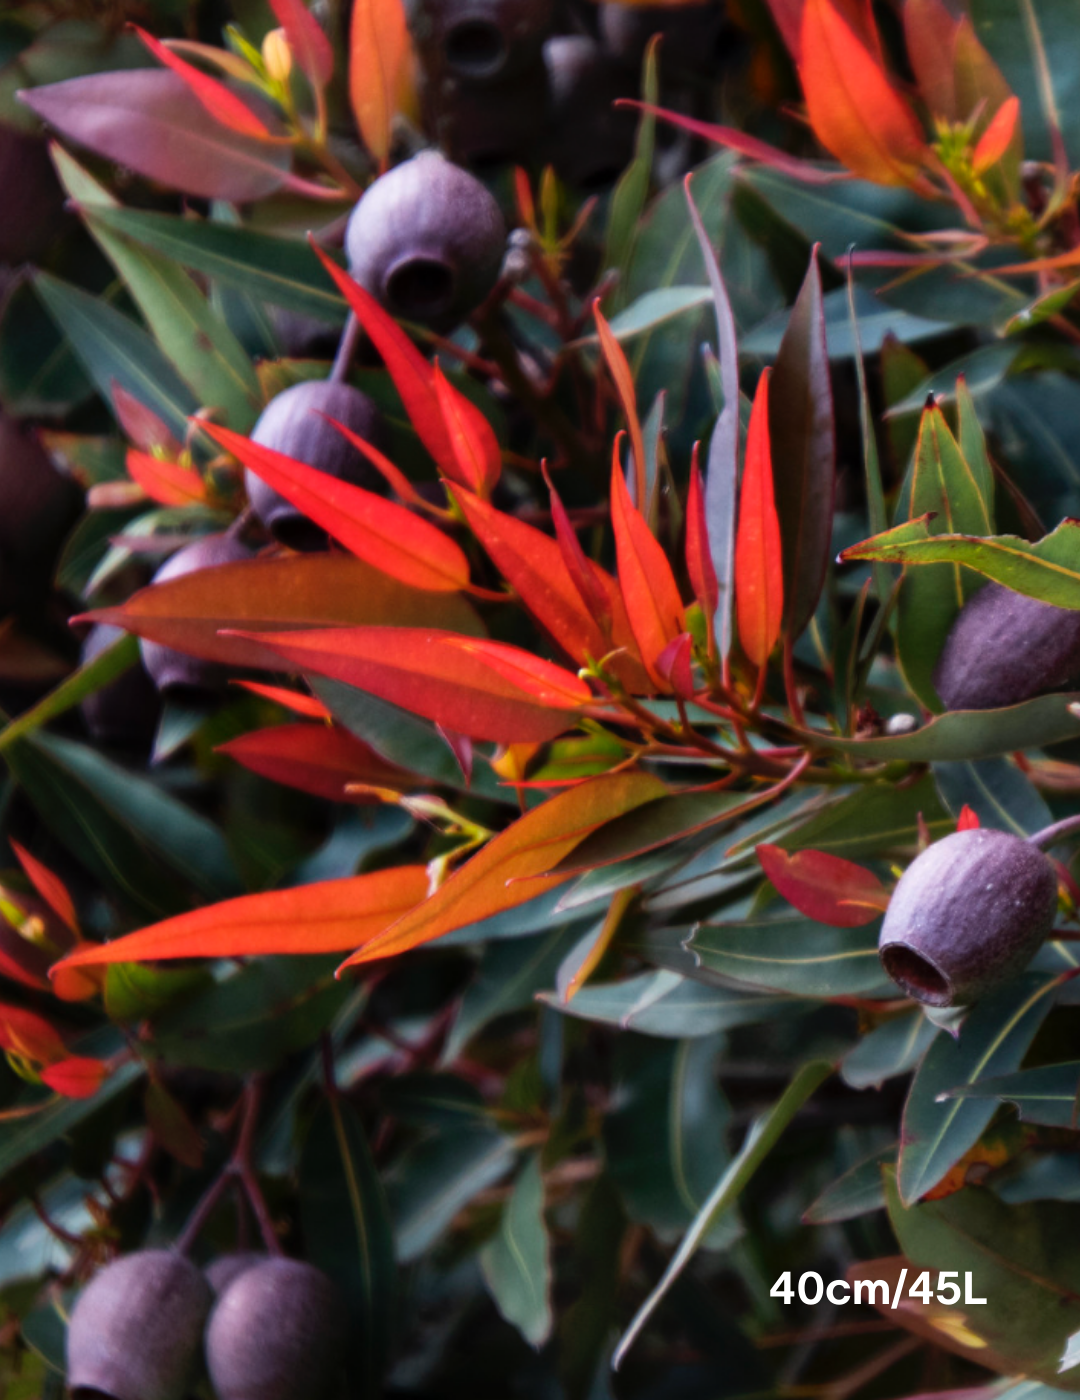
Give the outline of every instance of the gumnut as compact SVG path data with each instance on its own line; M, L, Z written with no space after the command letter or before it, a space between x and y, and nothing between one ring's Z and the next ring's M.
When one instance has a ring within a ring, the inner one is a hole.
M613 107L616 99L634 95L636 83L593 39L580 35L554 37L543 46L551 96L551 119L547 143L547 158L566 182L584 191L600 190L613 184L631 157L636 123L633 112Z
M497 282L506 243L506 226L495 200L476 178L435 151L424 151L386 173L370 185L351 215L346 234L346 248L351 275L393 315L439 330L450 330L482 302Z
M82 493L72 480L58 473L35 436L22 428L14 419L0 410L0 602L9 607L47 584L57 552L80 507Z
M348 1326L345 1305L335 1284L321 1270L304 1262L282 1258L271 1258L240 1272L222 1292L212 1311L205 1338L206 1365L218 1400L332 1400L337 1395L347 1346Z
M124 672L114 681L86 697L80 707L87 730L96 741L108 747L136 749L148 747L156 730L160 707L159 696L140 660ZM122 629L106 624L97 624L88 633L81 646L81 663L86 665L124 636Z
M658 59L663 73L713 76L721 65L722 55L721 42L725 27L725 7L716 0L703 3L668 6L628 6L617 2L599 5L598 31L601 43L614 58L637 71L640 67L648 41L655 33L664 36Z
M478 171L513 163L528 162L542 139L547 121L549 96L546 69L539 56L533 64L510 78L479 86L451 77L439 79L427 76L421 90L425 129L435 143L453 160Z
M215 1296L220 1296L231 1283L235 1279L246 1270L266 1261L268 1257L266 1253L258 1251L237 1251L220 1256L205 1267L204 1274Z
M257 421L251 435L253 441L343 481L382 493L387 490L383 477L328 419L338 420L367 442L381 443L381 416L372 399L350 385L326 380L299 382L272 398ZM249 502L255 514L278 541L301 551L325 548L327 535L275 490L248 469L245 480Z
M952 626L933 673L933 682L943 704L950 710L999 708L1070 687L1080 681L1080 611L1051 605L990 582L966 602Z
M553 21L553 0L419 0L411 15L411 27L426 67L443 74L475 85L505 79L528 68L536 60Z
M67 1378L74 1400L184 1400L196 1376L200 1358L200 1341L212 1301L211 1290L201 1271L185 1257L171 1250L143 1250L118 1259L98 1272L79 1297L71 1316L67 1334Z
M144 639L140 643L143 664L159 691L166 694L181 695L196 701L212 697L225 685L228 673L225 667ZM251 551L233 535L223 534L202 538L178 551L153 575L152 584L179 578L204 569L245 560L251 557Z
M931 844L908 867L892 894L880 933L879 952L886 973L911 997L935 1008L969 1004L1022 971L1052 929L1057 903L1057 879L1052 863L1035 842L1000 830L979 828L959 831Z

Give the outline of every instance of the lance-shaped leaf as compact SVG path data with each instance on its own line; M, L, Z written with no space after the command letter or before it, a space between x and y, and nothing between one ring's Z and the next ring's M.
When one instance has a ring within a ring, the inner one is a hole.
M317 698L288 688L251 681L235 681L234 683L256 695L271 701L308 718L330 721L332 717L330 710Z
M423 905L366 943L344 966L393 955L438 938L443 934L517 906L571 877L569 872L551 873L556 865L597 827L667 792L661 780L642 772L597 777L546 801L499 834L448 879Z
M44 1083L65 1098L74 1099L90 1098L97 1094L110 1073L108 1065L99 1059L85 1056L70 1056L42 1070L40 1077Z
M831 0L806 0L802 19L800 75L812 128L824 147L857 176L884 185L913 185L919 181L921 168L929 152L917 119L905 99L895 90L880 63Z
M278 657L233 635L223 635L223 629L288 630L321 626L364 625L417 626L426 622L471 635L483 632L473 607L458 594L429 592L404 586L362 561L344 555L326 554L257 559L203 570L139 590L121 606L97 610L84 620L106 622L152 641L207 659L236 665L280 669Z
M65 884L56 874L10 836L9 843L24 871L37 893L60 919L70 932L79 935L79 925L73 900Z
M980 480L965 459L939 407L928 406L922 414L911 479L911 517L928 517L928 528L935 534L969 533L987 535L991 528L988 502L983 498ZM903 581L899 598L897 622L897 651L904 677L913 692L927 709L940 710L941 706L930 676L964 600L979 588L979 581L956 564L911 571Z
M552 518L557 542L564 567L588 615L595 621L606 641L614 636L616 613L626 640L636 650L629 627L617 582L586 557L562 501L547 472L546 464L541 465L549 490Z
M765 874L780 894L799 911L818 922L841 928L858 927L874 921L887 906L889 895L874 872L847 860L818 850L802 850L790 853L774 845L762 844L754 848Z
M175 54L165 45L137 25L132 25L133 29L147 48L160 62L179 76L210 115L224 126L245 136L262 140L271 134L266 125L239 96L218 80L204 73Z
M0 1003L0 1048L8 1052L36 1062L48 1064L60 1061L68 1054L62 1037L52 1023L36 1013L17 1006Z
M997 111L979 139L972 153L972 167L976 175L983 175L1004 158L1014 140L1020 115L1020 100L1014 95L1006 100Z
M690 175L683 183L689 212L709 278L717 321L720 367L724 404L713 430L708 451L705 497L708 538L719 595L714 624L719 656L726 661L732 641L735 526L738 470L739 416L739 380L735 320L716 256L691 192Z
M745 653L757 667L764 666L779 636L783 611L783 582L781 537L774 492L769 429L769 370L764 371L760 379L749 424L735 547L735 584L739 637Z
M978 1081L971 1085L963 1085L947 1093L946 1098L1003 1100L1015 1105L1022 1121L1077 1131L1080 1120L1080 1060L1037 1067Z
M128 473L153 501L166 506L185 506L195 504L206 504L208 496L206 484L198 472L192 468L138 451L130 448L125 459Z
M344 952L368 940L426 897L428 882L426 866L405 865L387 870L293 888L242 896L171 918L105 944L85 945L51 968L54 979L77 967L127 962L197 957L234 957L267 954L306 954Z
M769 392L769 422L776 506L780 524L783 555L785 634L791 642L801 634L814 613L824 581L830 550L835 482L835 430L817 245L785 331L773 371Z
M308 632L236 634L280 656L297 669L346 682L460 734L501 742L544 742L574 726L577 714L594 699L588 687L575 674L513 646L425 628L359 627Z
M686 536L685 547L687 571L698 603L711 627L719 598L717 578L710 549L704 490L698 460L698 444L695 443L686 504Z
M412 587L434 591L456 591L468 585L468 562L460 547L436 526L386 498L297 461L227 429L207 423L206 430L213 439L355 555L390 576Z
M922 98L931 116L954 122L968 115L958 112L955 71L955 43L957 22L941 0L905 0L903 11L904 36L908 57Z
M527 1341L537 1349L547 1340L553 1324L551 1297L551 1251L544 1220L544 1192L540 1156L534 1153L520 1174L502 1216L498 1233L483 1249L480 1256L481 1267L493 1299L506 1320L517 1327Z
M454 452L458 470L451 477L485 499L489 497L501 474L501 452L493 429L481 410L452 386L437 363L433 368L433 379L437 399Z
M387 166L393 125L410 50L409 37L404 7L400 0L354 0L349 39L348 84L351 107L363 141L382 169Z
M593 309L602 353L616 390L627 426L633 460L635 488L635 504L643 511L647 508L646 495L646 456L644 438L637 409L634 380L626 355L600 310L599 299L595 299Z
M666 646L686 630L684 611L670 564L659 542L650 530L644 516L632 502L619 463L619 442L617 438L613 454L611 510L618 562L619 582L629 622L645 665L655 685L666 690L669 686L655 665Z
M289 46L301 70L315 88L322 87L329 82L334 70L334 51L328 36L303 0L269 0L278 23L285 31Z
M841 552L841 561L874 559L911 565L946 563L963 565L1018 592L1061 607L1080 609L1080 522L1068 518L1034 545L1017 536L978 537L958 534L932 535L929 521L923 517L885 531Z
M616 580L581 554L579 565L589 587L604 602L600 607L589 607L565 560L566 550L543 532L496 508L460 488L453 493L469 525L505 578L511 583L530 612L572 658L580 664L598 660L615 647L630 651L611 658L608 666L633 693L650 690L649 678L636 658L637 647ZM611 638L605 636L600 620L604 603L611 621Z
M218 750L255 772L271 780L329 800L367 803L380 800L372 794L347 792L351 783L395 790L416 786L417 778L387 761L344 728L297 722L251 732L219 745Z

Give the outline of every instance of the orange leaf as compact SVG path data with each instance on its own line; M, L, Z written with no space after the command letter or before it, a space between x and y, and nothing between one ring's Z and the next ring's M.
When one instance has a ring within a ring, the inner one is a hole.
M807 850L790 853L774 845L763 844L756 847L756 853L767 877L781 895L801 913L814 920L831 926L845 928L859 927L873 921L887 907L889 896L883 885L872 872L854 863L821 851Z
M130 448L126 455L126 466L129 475L153 501L166 506L183 506L206 503L208 496L206 484L196 470Z
M346 785L353 783L398 790L416 785L416 779L404 770L386 761L367 745L343 728L305 723L293 723L250 732L218 746L217 751L228 755L251 770L271 780L329 800L368 803L379 800L373 796L346 792Z
M638 771L592 779L546 801L495 837L453 875L423 904L364 944L343 966L399 954L453 930L517 906L571 877L568 873L550 874L554 867L598 826L668 792L659 778Z
M329 38L302 0L269 0L278 23L285 31L289 45L301 70L315 87L324 87L332 77L334 66L334 53Z
M782 546L774 493L768 421L768 391L769 373L767 369L760 378L749 422L735 549L735 588L739 636L745 653L757 667L764 666L779 636L783 612Z
M464 735L499 742L546 741L574 726L575 714L594 699L586 685L574 674L511 645L464 637L451 632L418 628L362 627L308 632L239 634L273 651L300 670L324 675L360 688Z
M627 424L633 458L636 502L639 511L646 508L646 459L643 433L638 415L633 377L626 356L603 315L598 297L593 303L593 311L603 355L617 392Z
M667 683L656 668L656 660L668 644L686 630L683 608L671 568L663 549L649 529L644 517L631 501L619 463L619 442L617 438L613 453L611 507L618 562L619 580L629 620L644 662L654 683L667 690Z
M694 444L686 509L686 540L685 547L687 570L695 596L710 627L719 602L719 587L710 549L703 487L699 465L699 444Z
M972 165L976 175L981 175L998 163L1006 154L1013 142L1020 113L1020 102L1016 96L1011 96L1000 106L976 144L972 157Z
M397 110L403 76L410 58L410 44L404 7L400 0L354 0L349 39L348 87L351 106L362 140L383 171L387 166L391 140L393 119Z
M824 147L857 176L885 185L916 185L920 180L920 169L929 152L921 128L908 103L896 92L883 68L830 0L806 0L803 18L800 75L812 128Z
M406 865L362 875L240 897L176 916L108 943L83 946L54 967L53 975L78 967L127 962L196 957L234 957L267 954L315 954L347 951L372 937L426 897L428 883L426 866Z
M617 583L586 557L559 495L548 474L546 463L542 463L542 471L549 490L552 518L558 547L565 570L587 615L596 622L605 641L612 639L614 622L613 601L617 594Z
M375 493L324 473L217 425L205 423L205 432L355 555L390 576L412 587L434 591L456 591L468 585L468 561L458 545L431 523Z
M805 0L767 0L768 7L784 42L797 65L800 60L801 28ZM872 11L871 0L838 0L838 6L854 30L864 41L871 50L880 56L881 46Z
M37 1062L48 1064L60 1061L67 1055L67 1050L59 1033L47 1019L23 1008L6 1004L0 1004L0 1046L6 1051Z
M964 804L957 820L957 831L963 831L977 829L982 825L977 814L968 804Z
M958 111L954 61L954 55L957 23L941 0L904 0L903 17L906 48L921 96L931 115L953 123L963 115Z
M78 620L107 622L147 639L205 659L233 665L280 669L278 657L235 636L222 635L223 628L265 631L353 625L437 626L468 634L482 634L483 628L472 605L458 593L435 593L407 587L359 559L342 554L326 553L250 560L202 570L139 590L121 606L99 610Z
M41 1071L40 1077L46 1085L64 1097L75 1099L89 1098L96 1094L110 1074L108 1065L99 1059L72 1055Z
M297 691L263 683L241 680L233 682L238 686L306 717L328 721L332 718L331 713L317 698Z
M9 843L25 873L39 895L70 931L77 936L79 932L78 920L71 895L60 878L13 839L9 837Z
M458 470L451 478L473 491L485 500L489 497L501 474L501 452L493 429L481 410L447 380L437 362L432 369L437 399L455 454Z
M312 243L315 252L343 295L384 362L411 422L423 444L443 473L453 480L457 467L457 457L446 426L435 385L433 368L394 320L366 290L362 288L316 244Z
M136 25L132 25L142 42L159 61L180 76L207 112L224 126L248 137L268 138L270 133L268 128L243 100L217 79L209 76L185 61L158 40Z

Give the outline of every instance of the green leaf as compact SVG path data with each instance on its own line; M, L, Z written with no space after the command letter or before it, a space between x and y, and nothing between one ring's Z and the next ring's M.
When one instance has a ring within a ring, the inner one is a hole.
M876 992L889 985L880 965L877 948L879 920L857 929L833 929L800 916L749 919L738 923L704 923L696 926L684 945L703 974L719 976L740 984L806 997L824 998Z
M723 1029L743 1024L751 1024L789 1014L796 1004L788 997L750 995L736 990L704 984L670 970L662 970L611 983L588 983L568 1004L556 993L541 993L538 1000L560 1012L576 1018L666 1039L710 1036Z
M41 271L35 275L35 289L90 376L103 399L111 405L112 385L115 381L165 422L174 435L183 442L189 416L200 407L197 400L147 332L104 300Z
M921 1013L920 1009L891 1018L865 1034L843 1058L840 1071L842 1079L853 1088L880 1087L885 1080L908 1073L920 1060L937 1033L937 1027Z
M916 343L947 333L951 328L944 323L909 314L887 305L865 287L857 286L855 290L855 308L858 319L858 341L864 354L874 354L880 351L887 337L892 336L903 344ZM844 359L854 357L858 348L851 323L846 289L838 288L824 295L822 303L828 359ZM771 358L778 353L794 311L773 314L745 335L741 342L742 354Z
M382 1185L356 1110L336 1092L320 1106L309 1131L300 1163L300 1208L307 1258L331 1277L339 1286L350 1313L350 1393L372 1400L382 1394L382 1379L392 1343L396 1308L396 1268L392 1230Z
M994 528L994 474L987 450L985 434L979 420L972 395L966 379L961 375L956 384L957 417L958 421L957 435L960 452L974 478L977 492L985 506L991 533Z
M1046 828L1054 821L1049 806L1030 780L1016 765L1003 757L973 762L934 763L933 768L934 780L947 807L957 820L965 806L970 807L984 826L1007 831L1026 837Z
M736 1202L793 1117L831 1072L834 1066L818 1059L803 1066L771 1109L751 1125L739 1152L722 1175L679 1246L660 1281L639 1309L617 1346L612 1361L613 1368L617 1368L659 1304L683 1271L699 1246Z
M486 1125L468 1129L458 1127L448 1133L441 1133L410 1148L391 1168L386 1184L395 1231L397 1258L406 1264L422 1255L441 1237L460 1210L506 1175L515 1159L512 1139Z
M644 293L612 318L610 328L618 340L625 341L653 330L671 320L707 305L712 301L707 287L674 285L655 289ZM584 343L593 343L597 338L591 335Z
M1078 1124L1078 1093L1080 1089L1080 1060L1043 1066L999 1076L950 1091L949 1098L1002 1100L1015 1104L1022 1121L1076 1131Z
M994 1114L997 1102L952 1098L940 1101L943 1094L1016 1069L1053 1004L1058 980L1029 973L978 1003L967 1015L955 1040L947 1032L940 1032L924 1056L909 1092L904 1111L897 1181L904 1202L914 1201L940 1182L954 1164L978 1141Z
M802 822L770 840L789 851L811 848L856 861L891 851L914 847L918 844L920 814L933 839L952 831L955 820L941 803L931 775L924 775L915 781L899 786L884 782L866 783L836 801L829 803ZM740 840L732 847L733 853L751 854L755 841L747 841L740 832Z
M630 263L650 185L654 153L656 120L652 112L643 112L640 116L633 158L615 185L610 202L603 266L621 273ZM642 74L642 101L655 107L660 97L657 64L657 43L651 43L644 54ZM621 300L618 288L615 296Z
M881 1167L895 1161L897 1146L893 1144L874 1153L852 1167L822 1192L805 1212L803 1218L806 1223L815 1225L840 1222L861 1217L886 1206Z
M547 1340L552 1328L550 1249L544 1219L543 1183L540 1154L533 1154L519 1173L509 1200L502 1214L498 1233L480 1252L480 1261L486 1283L502 1315L515 1326L532 1346L539 1348Z

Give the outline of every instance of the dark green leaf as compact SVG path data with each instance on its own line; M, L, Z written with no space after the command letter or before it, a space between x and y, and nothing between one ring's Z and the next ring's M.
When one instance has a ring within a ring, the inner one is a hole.
M539 999L556 1010L574 1017L666 1039L714 1035L719 1030L742 1024L751 1024L788 1014L796 1004L788 997L750 995L730 989L703 984L673 971L663 970L608 984L588 984L567 1004L555 993L541 995Z
M809 1224L835 1223L860 1217L885 1207L886 1202L881 1167L895 1161L897 1148L894 1144L873 1154L850 1169L823 1191L806 1211L803 1218Z
M487 1285L502 1315L517 1328L531 1345L538 1348L547 1340L552 1328L550 1249L544 1219L543 1179L539 1154L533 1154L519 1174L508 1202L502 1214L498 1233L481 1251L480 1260Z
M865 1034L843 1058L840 1073L845 1082L857 1089L880 1086L887 1079L908 1073L920 1060L937 1033L937 1027L922 1014L920 1009L901 1016L893 1017Z
M857 929L832 929L799 916L774 918L758 918L736 923L706 923L697 925L684 945L703 974L717 976L739 984L806 997L828 997L874 993L890 985L881 968L877 953L878 921Z
M934 780L948 809L957 819L965 806L970 807L985 827L1008 831L1027 837L1050 825L1053 819L1049 806L1027 776L1014 764L1003 757L964 763L937 763L933 765Z
M981 1081L977 1084L950 1091L948 1098L1005 1100L1015 1105L1023 1121L1054 1127L1076 1130L1078 1123L1078 1091L1080 1087L1080 1060L1038 1067Z

